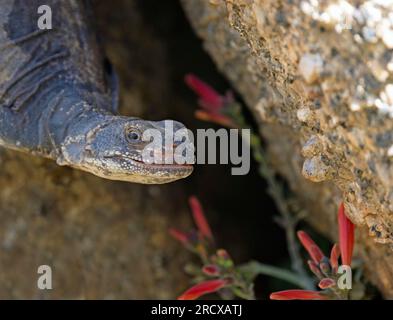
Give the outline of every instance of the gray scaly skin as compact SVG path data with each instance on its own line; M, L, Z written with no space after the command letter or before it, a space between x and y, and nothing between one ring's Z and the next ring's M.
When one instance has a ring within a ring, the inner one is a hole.
M163 134L164 122L155 122L116 115L117 93L114 74L106 66L94 33L89 27L90 13L87 2L79 0L0 0L0 145L10 148L53 159L60 165L66 165L86 171L107 179L154 184L166 183L188 176L192 171L192 166L173 164L150 164L142 162L142 151L147 143L141 140L142 132L147 129L159 129ZM40 30L37 25L38 17L37 8L44 3L52 8L52 30ZM174 121L174 131L183 128L183 124ZM154 152L164 152L163 148Z

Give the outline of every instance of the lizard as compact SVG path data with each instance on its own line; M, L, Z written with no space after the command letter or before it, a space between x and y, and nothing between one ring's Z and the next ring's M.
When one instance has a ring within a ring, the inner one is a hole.
M52 28L40 29L37 23L39 17L37 11L43 1L34 0L0 0L0 146L51 159L59 165L68 166L91 173L101 178L147 184L158 184L170 182L186 177L193 172L192 164L164 163L144 162L143 151L150 143L142 138L145 130L154 129L164 135L167 121L150 121L132 117L121 116L118 112L118 88L116 73L104 57L92 25L92 12L89 2L85 0L46 0L45 4L52 10ZM171 120L174 131L186 129L182 123ZM152 152L163 154L168 151L165 146L157 145ZM180 143L172 141L171 147L175 147Z

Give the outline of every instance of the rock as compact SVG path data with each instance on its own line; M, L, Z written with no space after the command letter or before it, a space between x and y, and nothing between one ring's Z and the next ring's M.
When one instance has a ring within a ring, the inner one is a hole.
M320 55L316 54L306 54L301 57L299 64L299 71L300 73L308 84L311 84L316 81L319 77L319 76L323 69L323 61Z
M366 274L380 289L386 297L393 298L393 229L392 198L393 180L389 178L393 164L389 156L393 143L393 122L391 111L390 75L392 60L390 38L392 2L367 1L358 6L356 1L321 1L298 0L291 1L259 0L225 0L212 2L201 0L183 0L182 4L195 30L202 39L205 47L221 70L241 95L260 125L260 130L268 144L268 154L275 169L286 178L301 205L309 211L308 220L321 231L334 238L336 234L336 212L339 201L344 200L349 216L358 226L358 253L365 261ZM302 174L303 160L307 174L313 181L323 181L328 176L332 182L320 182L316 184L305 180ZM331 15L333 5L344 13ZM306 159L302 159L301 151L304 141L311 141L302 149Z
M313 157L305 160L303 165L303 169L302 172L304 177L314 182L319 182L332 179L333 174L331 168L327 165L326 165L321 156L315 156Z

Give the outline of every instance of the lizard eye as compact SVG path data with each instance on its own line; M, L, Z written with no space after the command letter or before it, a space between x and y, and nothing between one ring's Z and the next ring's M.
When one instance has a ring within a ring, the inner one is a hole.
M134 143L140 141L141 137L141 133L137 130L135 129L131 129L126 132L126 137L129 142Z

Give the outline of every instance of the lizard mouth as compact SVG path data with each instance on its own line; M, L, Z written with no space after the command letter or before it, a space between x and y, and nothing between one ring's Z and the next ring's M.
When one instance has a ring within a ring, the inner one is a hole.
M114 155L112 156L108 156L105 158L114 158L124 160L128 160L126 161L131 162L132 165L145 169L153 169L158 171L162 170L177 171L191 172L193 169L193 165L191 164L182 164L172 163L174 164L165 163L159 164L161 163L150 163L144 162L141 158L137 157L118 155Z

